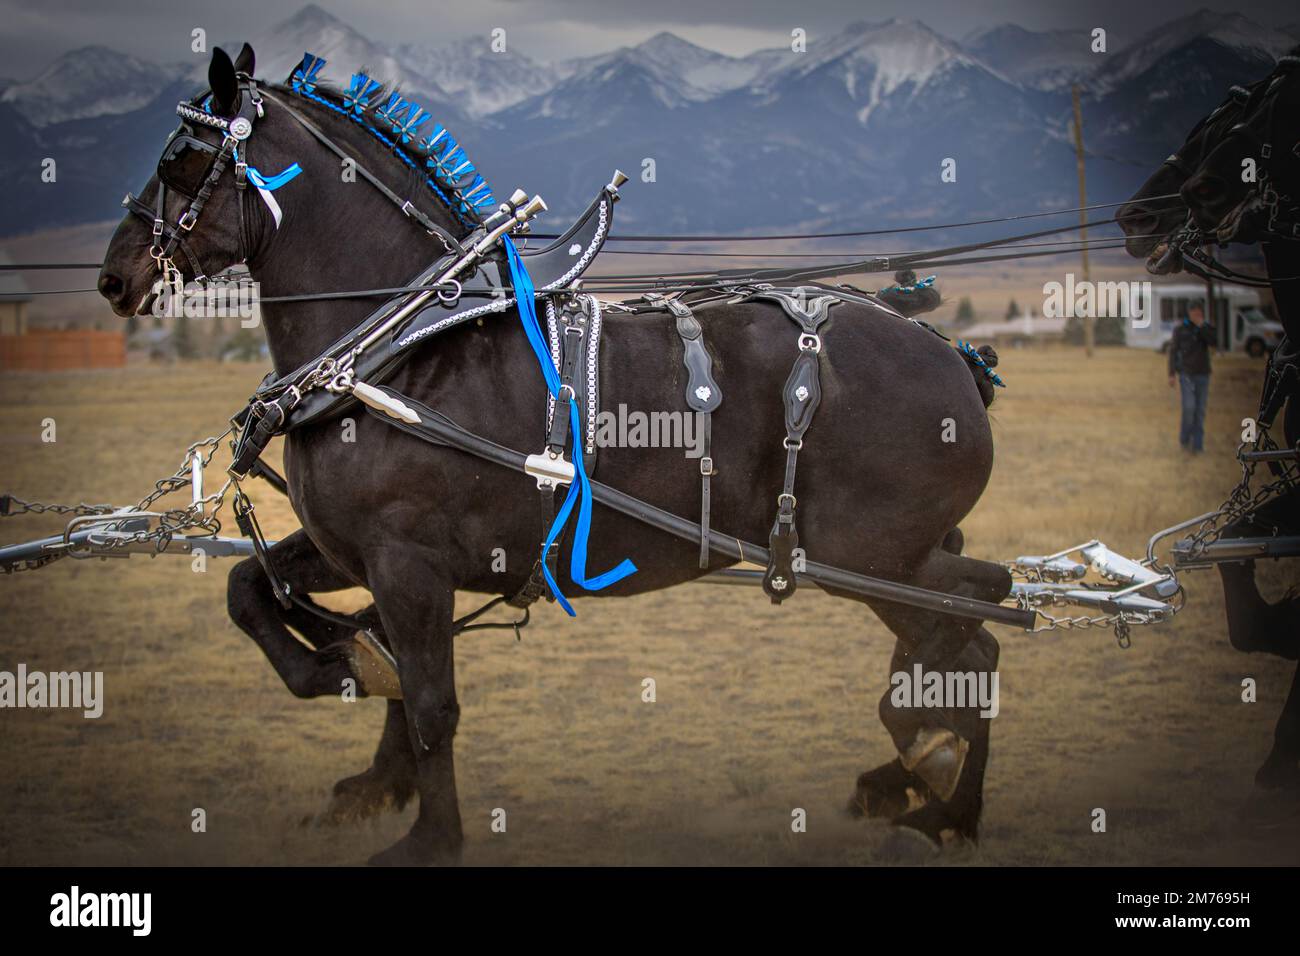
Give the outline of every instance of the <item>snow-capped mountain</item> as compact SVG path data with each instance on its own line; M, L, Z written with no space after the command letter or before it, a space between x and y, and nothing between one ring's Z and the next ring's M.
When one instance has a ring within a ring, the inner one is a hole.
M421 64L416 58L403 55L403 48L373 41L315 4L309 4L290 17L271 27L264 36L250 38L256 54L257 75L276 81L285 81L302 60L306 51L325 58L326 64L320 76L344 89L352 72L364 69L375 79L396 84L408 98L414 99L451 121L462 118L463 112L454 106L458 99L421 68ZM206 63L196 69L194 79L199 87L206 83ZM233 55L239 49L240 43L229 43L225 48Z
M776 47L733 58L664 32L600 55L550 63L529 58L529 51L492 52L485 37L435 46L370 38L313 4L250 39L257 53L257 74L282 82L307 50L328 59L322 77L343 86L354 69L394 81L449 126L500 193L521 184L546 196L554 224L575 213L617 166L634 175L619 217L624 227L661 231L735 231L754 228L910 224L1074 205L1075 167L1068 131L1071 81L1083 85L1090 195L1107 198L1126 196L1233 84L1254 81L1297 39L1234 14L1194 13L1125 44L1112 34L1109 54L1092 54L1086 31L1035 33L1004 24L954 42L913 20L853 24L829 35L810 35L805 52ZM181 65L154 65L98 47L62 56L34 79L17 82L0 92L0 176L22 186L0 213L0 234L112 218L123 188L139 188L174 120L173 104L205 86L206 57ZM59 156L60 190L40 190L34 178L44 156ZM957 182L940 180L941 163L956 161ZM635 175L654 159L654 181ZM233 55L240 43L221 43Z
M706 95L715 95L739 88L753 82L771 66L771 59L762 52L743 58L736 58L709 50L684 40L669 32L661 32L633 48L648 63L656 64L662 69L681 78L689 87Z
M978 30L962 39L963 48L1010 79L1024 86L1047 91L1063 89L1086 77L1104 61L1106 54L1093 53L1090 30L1066 30L1033 32L1014 24L1003 24L999 26Z
M844 94L858 106L857 119L864 123L881 103L901 92L913 97L930 84L942 83L951 74L964 70L980 71L1001 82L1007 81L949 41L917 21L892 20L879 24L855 23L821 42L813 43L806 53L790 55L765 72L754 85L754 93L767 99L787 95L789 90L802 88L814 77Z
M540 63L508 47L505 51L494 51L486 38L473 38L433 48L415 44L405 44L397 48L395 55L403 64L405 69L414 70L433 81L447 95L455 98L468 115L478 117L497 112L552 88L560 78L562 72L553 65Z
M120 115L139 109L155 97L160 86L175 80L182 71L180 67L147 62L100 46L91 46L65 53L32 80L10 84L0 96L0 102L9 104L31 124L38 127L71 120L107 115Z
M1296 44L1295 39L1282 31L1260 25L1237 13L1225 13L1202 9L1192 14L1170 22L1150 31L1107 59L1093 78L1092 91L1094 95L1107 93L1147 72L1162 59L1197 41L1220 46L1230 55L1267 64Z

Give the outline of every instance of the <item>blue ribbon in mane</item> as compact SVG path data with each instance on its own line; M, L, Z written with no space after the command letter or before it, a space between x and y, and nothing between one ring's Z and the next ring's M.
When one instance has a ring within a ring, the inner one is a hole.
M577 616L553 579L545 560L551 546L562 532L576 500L580 508L571 555L570 574L573 581L585 590L600 590L636 572L636 566L626 558L613 568L592 578L586 576L587 548L591 520L592 498L589 481L583 463L580 436L582 431L577 402L569 403L572 458L576 476L542 546L542 569L547 583L558 602L570 616ZM535 289L516 248L509 236L503 236L502 242L507 254L512 282L523 329L540 365L550 394L558 399L561 385L558 372L543 338L535 307Z

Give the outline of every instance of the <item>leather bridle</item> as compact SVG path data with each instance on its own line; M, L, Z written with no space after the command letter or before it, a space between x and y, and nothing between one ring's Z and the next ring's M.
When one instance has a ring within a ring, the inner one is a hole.
M174 260L179 250L197 283L205 283L209 277L188 240L220 179L233 160L236 187L240 192L238 206L240 219L239 238L241 263L247 261L244 200L248 181L247 144L253 133L255 120L265 116L264 102L269 99L333 154L352 163L357 174L443 245L444 253L463 255L465 251L456 237L417 208L411 200L401 198L293 107L266 91L260 91L251 75L237 73L239 105L235 116L228 119L217 116L192 102L180 102L175 110L183 121L168 143L182 136L196 148L211 152L213 160L184 212L175 223L167 221L165 211L168 189L165 167L160 159L156 198L152 206L130 192L121 204L150 225L153 238L149 253L158 267L161 281L179 293L183 288L183 273ZM188 136L194 130L187 124L196 124L222 131L223 137L218 147ZM186 196L185 190L172 186L173 191Z
M1234 216L1239 221L1233 238L1241 229L1252 203L1268 215L1264 222L1253 226L1251 233L1255 240L1292 241L1300 239L1300 196L1278 191L1277 162L1279 156L1276 141L1280 131L1277 126L1276 109L1282 86L1293 69L1300 65L1300 57L1289 55L1280 58L1270 75L1252 86L1238 121L1223 134L1223 141L1235 136L1246 140L1260 160L1255 185L1221 221L1219 227ZM1197 226L1190 214L1187 223L1171 236L1170 244L1185 249L1198 249L1208 234ZM1184 168L1176 154L1165 161L1190 179L1197 171ZM1300 159L1300 139L1289 148L1292 155ZM1262 134L1253 123L1263 115ZM1218 265L1226 276L1237 276L1233 271ZM1202 127L1216 114L1211 114L1198 128Z
M183 273L173 260L178 249L184 257L197 283L204 283L208 276L186 238L192 232L223 173L234 158L236 185L241 192L239 206L241 219L240 240L240 260L246 261L243 231L243 193L247 180L247 160L238 156L239 145L252 137L254 119L264 116L263 102L253 77L238 73L239 105L237 115L227 120L187 102L178 103L176 111L183 121L221 130L223 134L221 144L213 150L214 158L196 193L175 224L165 218L167 187L161 161L155 202L152 207L128 192L122 203L126 208L150 224L153 240L149 252L158 268L162 281L175 289L183 287ZM184 122L172 136L183 135L189 129Z

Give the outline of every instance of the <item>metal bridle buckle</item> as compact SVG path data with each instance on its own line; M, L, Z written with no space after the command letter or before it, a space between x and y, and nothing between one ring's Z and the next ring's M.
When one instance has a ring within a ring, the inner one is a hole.
M791 510L795 509L797 505L797 498L792 494L783 493L778 495L777 501L779 509L781 507L785 499L789 499L789 506Z
M803 443L802 439L791 439L788 437L783 440L783 445L788 450L800 451L803 447Z
M197 216L192 209L187 209L178 221L178 227L187 232L191 231L194 227L197 221Z
M820 353L822 345L820 337L815 333L809 333L805 332L800 334L798 343L800 351L809 351L815 353Z
M705 456L700 459L700 475L711 476L715 474L714 467L714 463L712 458L708 456Z

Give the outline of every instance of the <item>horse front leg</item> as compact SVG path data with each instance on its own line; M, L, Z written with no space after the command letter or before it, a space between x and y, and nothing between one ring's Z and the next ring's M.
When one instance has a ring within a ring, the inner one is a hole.
M370 858L374 865L400 865L459 864L463 840L454 769L453 740L460 716L454 676L453 631L454 589L431 563L415 561L409 553L367 568L378 609L398 664L408 743L414 757L416 786L420 797L418 815L409 833L390 848Z
M349 664L356 627L324 619L297 605L286 609L277 601L259 564L251 558L233 568L228 580L228 605L232 619L258 644L289 689L299 696L341 693L344 679L354 676ZM385 810L402 810L415 792L415 760L408 741L405 713L400 701L389 701L384 729L370 768L361 773L341 779L334 785L332 802L317 822L335 824L367 818ZM298 530L270 549L276 570L297 594L328 593L356 585L331 567L305 532ZM373 604L354 615L360 627L367 627L382 639L378 613ZM290 628L302 635L314 651L295 638ZM364 685L358 685L358 693L365 696Z

